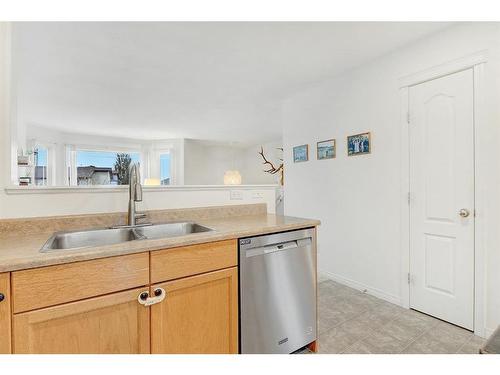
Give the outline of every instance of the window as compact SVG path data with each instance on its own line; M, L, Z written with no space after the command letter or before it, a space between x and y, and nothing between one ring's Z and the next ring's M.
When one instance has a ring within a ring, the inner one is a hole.
M160 181L161 185L170 185L171 183L171 157L170 153L161 153L160 156Z
M128 170L131 162L140 162L140 153L136 152L118 152L91 150L76 150L76 174L77 178L76 185L124 185L128 184Z
M35 170L34 173L34 184L37 186L48 186L48 149L43 147L37 147L34 151L34 166Z

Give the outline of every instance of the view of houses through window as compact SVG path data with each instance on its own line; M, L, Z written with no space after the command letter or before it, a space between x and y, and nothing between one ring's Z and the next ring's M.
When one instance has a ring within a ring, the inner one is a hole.
M140 163L143 184L147 180L154 180L160 185L172 185L172 161L170 149L153 152L149 150L144 151L123 149L119 151L113 151L88 148L81 148L75 145L66 144L61 155L61 149L56 145L45 145L37 142L32 146L30 155L30 173L23 172L31 177L31 183L37 186L55 186L60 180L71 186L127 185L129 178L129 168L132 163ZM66 159L62 162L56 158L61 156Z
M77 185L124 185L128 184L128 170L131 162L140 162L140 154L137 152L118 152L104 151L78 150L76 153L76 163Z

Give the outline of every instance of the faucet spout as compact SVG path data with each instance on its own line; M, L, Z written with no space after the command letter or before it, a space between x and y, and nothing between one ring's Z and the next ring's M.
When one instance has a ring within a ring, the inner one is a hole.
M136 202L142 202L142 187L140 181L139 163L131 163L129 170L129 199L128 212L127 225L131 226L135 226L138 217L143 217L143 214L136 214Z
M140 182L140 171L139 166L138 164L134 164L135 178L135 184L134 188L135 188L134 194L135 192L134 198L135 202L141 202L142 200L142 186Z

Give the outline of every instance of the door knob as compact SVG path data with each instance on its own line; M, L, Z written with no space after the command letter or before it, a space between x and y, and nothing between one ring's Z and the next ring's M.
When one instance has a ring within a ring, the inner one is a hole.
M465 209L461 209L459 212L459 215L463 218L465 218L469 216L470 214L469 210Z

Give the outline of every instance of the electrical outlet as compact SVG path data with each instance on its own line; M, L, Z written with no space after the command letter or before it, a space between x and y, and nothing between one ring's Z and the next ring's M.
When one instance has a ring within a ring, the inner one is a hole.
M243 191L239 190L231 190L230 193L230 200L243 200Z
M252 195L252 199L262 199L264 198L264 194L261 192L253 192Z

